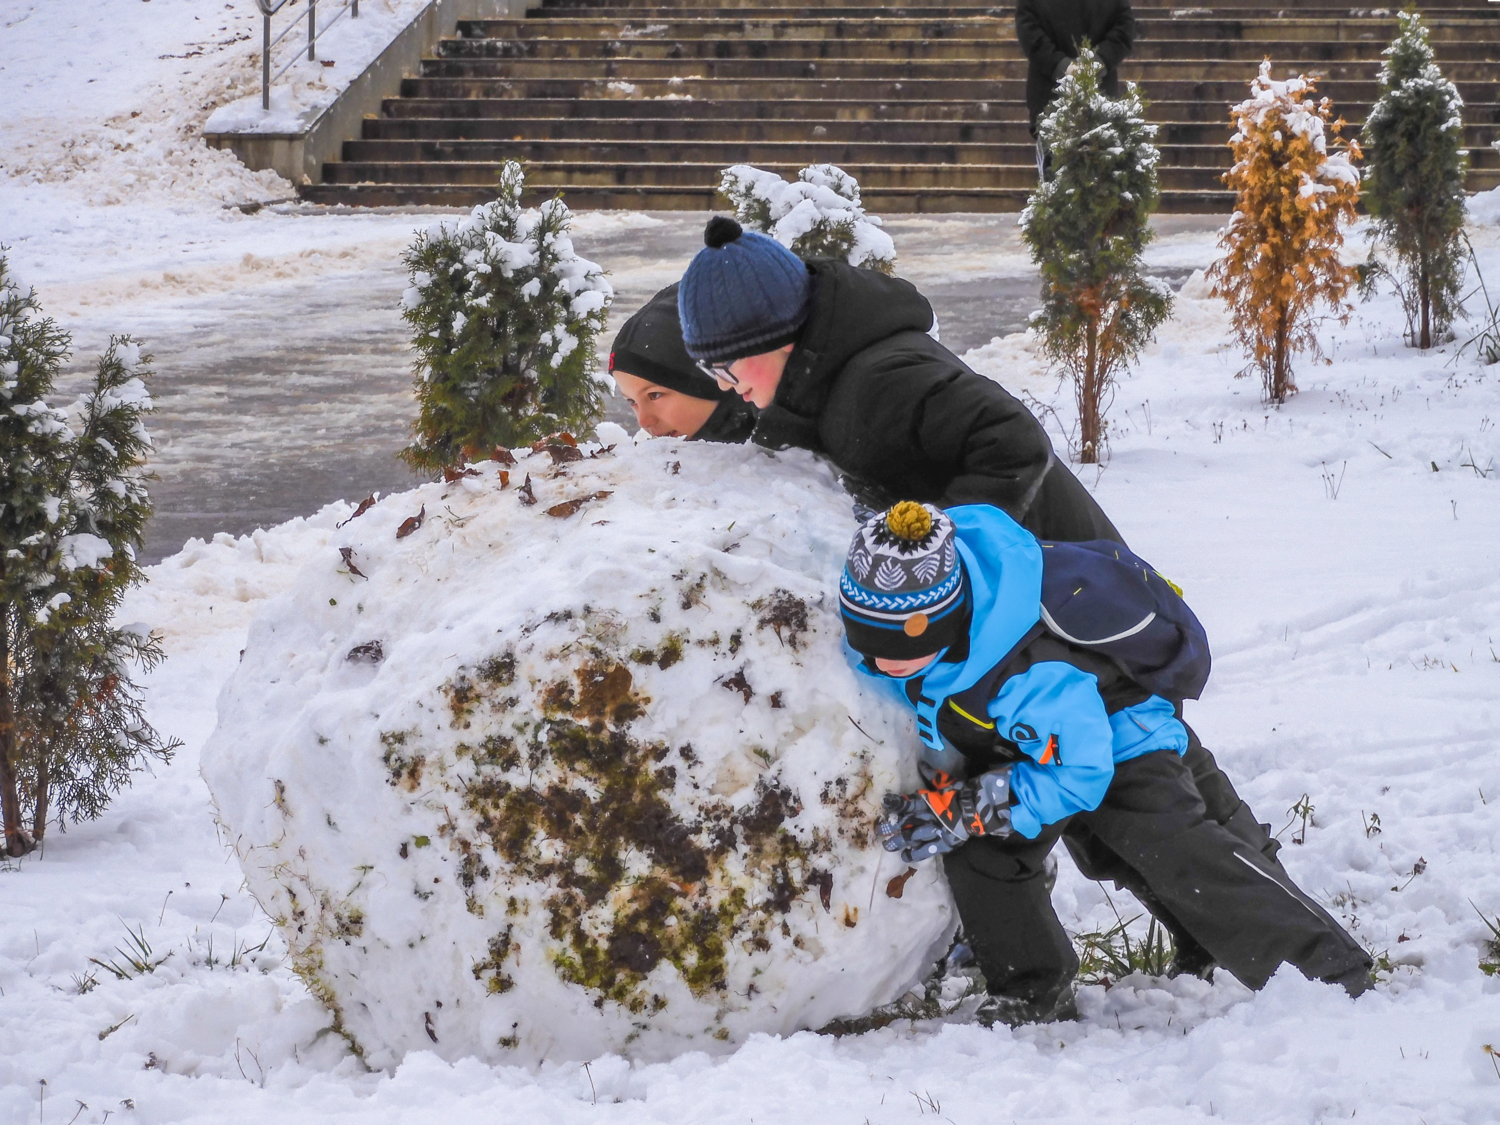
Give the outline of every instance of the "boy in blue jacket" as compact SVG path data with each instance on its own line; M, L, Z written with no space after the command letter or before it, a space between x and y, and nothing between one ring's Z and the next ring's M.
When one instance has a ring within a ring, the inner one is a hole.
M886 847L912 862L941 856L963 927L989 988L979 1019L1015 1023L1073 1017L1077 957L1051 906L1044 872L1047 853L1071 823L1079 823L1144 877L1149 890L1185 930L1249 988L1261 988L1280 964L1288 961L1310 978L1339 983L1355 996L1369 986L1371 959L1330 915L1293 885L1284 870L1205 814L1203 800L1181 758L1189 742L1173 701L1140 685L1149 676L1096 647L1118 636L1086 644L1061 625L1043 601L1043 552L1047 548L997 508L977 504L947 510L905 501L865 522L853 540L840 583L841 610L850 647L863 656L862 670L895 681L915 710L925 788L911 795L889 795L879 829Z

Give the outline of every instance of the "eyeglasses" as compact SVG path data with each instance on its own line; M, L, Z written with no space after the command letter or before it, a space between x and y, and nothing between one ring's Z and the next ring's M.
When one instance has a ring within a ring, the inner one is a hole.
M696 365L699 370L713 379L726 383L732 387L740 386L740 380L730 371L730 364L713 364L697 360Z

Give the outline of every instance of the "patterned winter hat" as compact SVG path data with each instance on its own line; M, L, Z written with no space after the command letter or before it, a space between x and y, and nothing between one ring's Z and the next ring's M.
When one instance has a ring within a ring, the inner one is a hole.
M852 542L840 580L840 607L850 646L866 656L908 660L931 654L958 642L967 627L968 589L955 544L955 526L939 508L906 500L864 522Z

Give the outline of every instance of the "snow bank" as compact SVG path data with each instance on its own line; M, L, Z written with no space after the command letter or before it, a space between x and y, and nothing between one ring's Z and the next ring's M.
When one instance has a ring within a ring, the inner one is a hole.
M319 18L324 28L318 35L315 60L306 58L306 7L283 9L272 21L274 37L295 20L302 25L272 50L272 74L290 61L291 65L272 85L270 110L263 109L261 88L218 107L203 126L206 133L299 133L305 131L394 39L427 7L431 0L362 0L358 19L344 12L342 4L330 3L320 7Z
M648 443L619 451L524 453L509 471L487 462L459 481L386 498L346 524L252 624L241 664L219 698L219 724L202 757L202 770L251 889L286 938L293 965L373 1066L391 1068L414 1049L503 1063L592 1058L609 1051L650 1058L738 1043L754 1032L785 1033L863 1012L901 995L947 939L952 909L937 866L922 867L900 890L889 881L907 870L875 848L869 827L882 793L900 784L910 716L846 663L831 588L855 521L832 475L807 455Z

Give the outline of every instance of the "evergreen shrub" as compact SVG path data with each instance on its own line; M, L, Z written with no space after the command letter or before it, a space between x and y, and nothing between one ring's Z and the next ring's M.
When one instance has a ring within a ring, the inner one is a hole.
M802 168L796 181L788 183L775 173L743 164L724 169L719 190L734 209L736 220L746 229L769 235L804 259L833 258L890 275L897 257L892 239L881 228L881 220L864 211L857 179L833 164L817 164Z
M595 341L604 327L613 292L598 266L576 254L570 235L571 213L559 197L523 210L524 173L519 163L507 162L500 173L499 197L455 222L437 224L418 236L403 258L411 279L401 303L417 355L415 389L419 409L412 442L400 455L416 469L432 472L488 456L494 448L527 445L559 431L590 432L602 414L603 385L596 371Z
M0 813L3 817L5 855L22 856L42 842L50 819L76 821L100 816L114 794L151 760L168 761L180 743L163 739L146 721L141 693L131 679L132 668L152 668L163 656L159 641L138 627L114 621L126 591L144 577L135 556L151 511L143 461L153 446L143 423L152 406L146 384L151 360L129 336L114 336L97 365L91 386L69 410L54 408L47 400L70 346L69 336L42 314L33 291L18 284L0 254Z
M1349 314L1345 298L1358 273L1341 261L1345 224L1353 220L1359 195L1358 143L1341 139L1343 119L1334 120L1331 101L1326 97L1314 104L1315 83L1304 76L1273 82L1268 59L1250 85L1251 97L1231 108L1233 165L1224 180L1236 194L1235 210L1218 243L1224 254L1207 271L1215 293L1228 301L1233 331L1251 359L1246 370L1260 373L1266 400L1279 405L1296 389L1290 362L1298 351L1317 351L1315 310L1324 305L1342 322Z
M1462 101L1453 83L1444 78L1436 63L1428 32L1415 10L1399 14L1399 33L1386 52L1380 76L1380 95L1367 118L1362 135L1366 148L1363 193L1364 203L1376 222L1379 239L1393 251L1398 265L1392 276L1406 311L1408 343L1426 350L1449 329L1460 308L1465 259L1462 235L1466 213L1464 184L1468 161L1463 146Z
M1157 166L1159 155L1152 142L1156 129L1144 121L1144 104L1133 83L1119 100L1110 100L1099 90L1104 68L1086 46L1039 125L1040 138L1053 157L1054 176L1036 189L1021 216L1022 234L1042 274L1042 309L1031 318L1046 355L1073 378L1079 417L1079 461L1097 464L1107 440L1106 414L1117 374L1138 356L1171 310L1172 296L1166 284L1143 274L1142 252L1153 236L1148 220L1158 201Z

